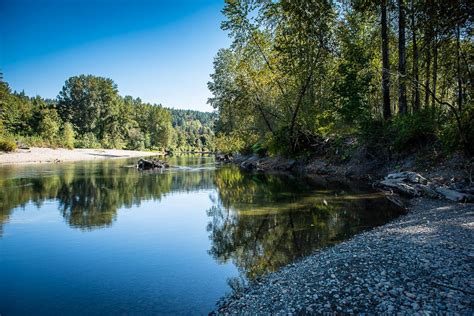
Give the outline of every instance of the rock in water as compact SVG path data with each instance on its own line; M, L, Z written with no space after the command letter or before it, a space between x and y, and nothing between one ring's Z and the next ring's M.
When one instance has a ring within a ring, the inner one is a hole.
M149 170L158 169L169 168L169 164L167 162L158 160L150 160L140 159L137 164L137 168L141 170Z
M232 155L228 154L216 154L215 157L216 161L220 162L229 163L233 161L233 159Z

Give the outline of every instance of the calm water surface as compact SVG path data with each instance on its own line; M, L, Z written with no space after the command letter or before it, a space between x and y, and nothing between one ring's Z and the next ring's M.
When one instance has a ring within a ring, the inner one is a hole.
M319 248L339 242L362 230L382 224L399 215L400 211L383 197L355 184L319 179L310 180L288 175L247 174L230 165L216 166L212 157L182 156L169 159L171 164L179 167L161 172L143 172L124 167L136 161L117 160L41 165L0 167L0 315L90 314L207 314L221 296L249 280L280 267Z

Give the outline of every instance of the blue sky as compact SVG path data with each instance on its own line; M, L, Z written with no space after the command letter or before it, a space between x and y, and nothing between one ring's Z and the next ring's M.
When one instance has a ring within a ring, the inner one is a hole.
M167 107L186 108L209 111L213 109L205 103L210 95L207 87L214 57L218 49L230 45L230 40L220 26L223 17L220 12L223 6L223 0L0 0L0 70L13 90L22 91L31 96L38 95L49 98L55 98L68 77L81 74L91 74L112 78L118 86L121 95L131 95L152 103L160 103Z

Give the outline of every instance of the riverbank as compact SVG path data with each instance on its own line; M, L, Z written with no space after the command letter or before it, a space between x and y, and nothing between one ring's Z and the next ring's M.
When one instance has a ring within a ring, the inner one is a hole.
M20 149L14 152L6 153L0 151L0 165L22 164L43 163L54 163L91 160L108 159L126 158L150 156L163 155L159 152L139 151L126 150L106 149L74 149L72 150L60 148L56 149L48 148L37 148L33 147L28 149Z
M314 254L265 277L248 288L242 293L238 293L222 301L217 311L220 314L247 314L262 313L281 314L298 313L303 314L332 312L347 313L367 312L372 313L450 313L473 314L474 307L474 204L456 204L451 202L421 198L417 198L409 201L409 213L390 223L358 235L336 246L318 251Z

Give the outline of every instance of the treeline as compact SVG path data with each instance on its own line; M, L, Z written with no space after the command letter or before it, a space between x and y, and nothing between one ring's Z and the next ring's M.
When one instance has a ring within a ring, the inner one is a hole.
M139 98L128 96L123 97L119 95L117 86L111 79L89 75L82 75L68 78L56 100L46 100L38 96L31 98L22 93L12 92L7 83L0 79L0 126L1 150L14 150L16 142L32 146L50 147L107 148L141 150L145 149L162 150L184 149L176 142L180 138L192 140L197 137L204 137L206 148L213 148L212 141L212 129L201 129L195 130L187 128L181 129L173 126L173 121L178 120L171 115L176 111L166 109L160 105L145 103ZM202 150L204 144L195 141L187 143L187 150ZM202 125L199 120L204 114L198 115L196 111L195 125ZM210 125L208 118L202 120ZM180 127L187 126L183 122Z
M217 144L223 136L227 141L222 143L227 151L266 151L278 153L294 154L307 152L324 137L342 138L346 135L356 136L362 144L380 144L375 153L401 151L418 146L429 144L451 151L460 149L470 154L474 153L473 61L474 57L472 4L465 0L441 1L400 0L394 1L384 0L374 1L364 0L342 1L316 0L226 0L223 12L226 18L222 25L223 30L228 31L233 41L230 47L219 51L215 59L212 80L208 85L213 95L208 102L219 112Z
M173 144L174 144L177 151L215 151L215 143L214 126L217 116L215 113L203 112L191 110L169 109L172 116L172 123L175 133Z

